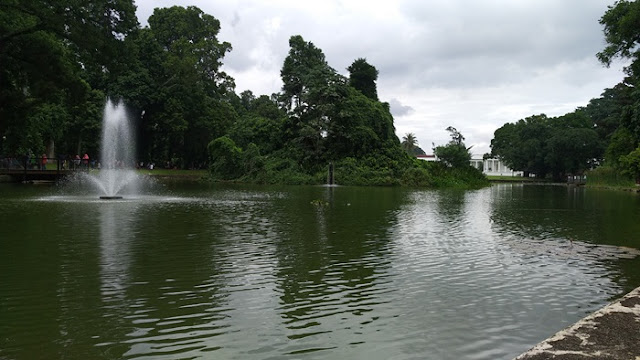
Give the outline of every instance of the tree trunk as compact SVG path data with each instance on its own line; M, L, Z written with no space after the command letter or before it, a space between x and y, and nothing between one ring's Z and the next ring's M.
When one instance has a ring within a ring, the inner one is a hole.
M76 150L76 154L79 155L81 154L82 146L82 136L83 135L79 134L77 146Z
M45 152L48 158L51 159L55 157L55 141L52 139L50 139L46 148L46 152Z

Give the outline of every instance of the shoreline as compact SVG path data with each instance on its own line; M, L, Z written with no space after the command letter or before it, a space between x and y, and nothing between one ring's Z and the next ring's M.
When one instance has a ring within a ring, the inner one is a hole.
M601 359L638 359L640 355L640 286L622 297L580 320L574 324L558 332L517 357L513 360L532 360L555 359L564 360Z
M596 189L612 190L617 191L622 191L636 193L640 193L640 186L633 187L625 186L619 186L597 185L593 185L587 184L586 187Z

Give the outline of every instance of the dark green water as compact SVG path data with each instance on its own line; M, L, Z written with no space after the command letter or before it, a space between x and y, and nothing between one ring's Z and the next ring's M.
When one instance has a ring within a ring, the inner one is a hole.
M628 193L549 186L501 184L475 191L433 191L390 188L312 187L262 188L173 184L154 196L111 202L62 193L59 189L45 186L0 184L0 359L508 359L640 284L640 259L636 255L640 246L640 197Z

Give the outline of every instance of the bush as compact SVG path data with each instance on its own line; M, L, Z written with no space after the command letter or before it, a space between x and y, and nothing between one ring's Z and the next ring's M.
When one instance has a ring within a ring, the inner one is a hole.
M430 187L434 186L435 181L431 173L427 169L420 167L413 167L405 170L402 177L401 181L403 185L415 187L427 186Z
M620 171L615 168L611 166L602 166L595 169L591 170L587 172L587 184L594 186L601 186L624 187L630 187L635 186L633 179L629 176L620 172Z
M235 145L234 141L227 136L223 136L211 141L208 145L208 149L211 162L210 171L212 177L224 180L236 179L242 175L242 150Z
M420 160L416 160L414 167L406 170L403 176L403 185L410 186L422 186L438 188L478 188L488 186L489 182L485 175L479 170L469 165L457 168L452 168L441 162L428 162Z
M401 186L444 188L477 188L490 184L482 172L468 165L456 168L440 162L427 162L408 157L404 152L384 151L380 153L373 153L361 158L348 157L334 161L334 175L335 183L341 185L370 186ZM295 151L279 150L266 157L261 155L258 147L252 143L243 151L229 137L225 136L212 141L209 145L209 152L212 160L211 171L213 179L228 180L235 180L252 183L298 185L323 184L327 182L328 162L325 166L305 167L298 160Z
M264 172L260 173L259 176L253 178L253 182L272 184L282 184L293 185L314 184L318 182L314 178L314 177L304 172L298 163L291 159L278 157L271 157L266 160L264 167Z
M360 160L350 157L342 159L334 164L334 175L336 183L342 185L375 186L397 186L401 183L398 175L399 169L395 161L385 156L370 156Z
M245 176L246 175L253 175L263 170L265 163L264 157L261 156L259 148L253 143L250 143L246 149L242 153L242 163Z
M619 161L619 165L621 169L622 174L634 179L640 179L640 146L626 155L620 156Z

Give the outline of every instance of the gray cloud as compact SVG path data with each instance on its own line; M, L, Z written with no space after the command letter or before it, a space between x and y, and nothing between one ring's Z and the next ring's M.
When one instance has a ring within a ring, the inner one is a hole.
M234 15L230 23L231 25L231 27L236 28L237 26L240 22L240 17L237 11L233 13L235 14Z
M398 99L394 98L393 98L389 101L391 113L395 117L399 117L403 116L408 115L414 112L414 109L410 106L403 105Z

